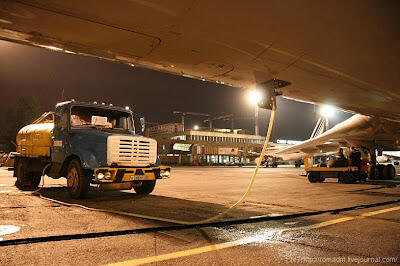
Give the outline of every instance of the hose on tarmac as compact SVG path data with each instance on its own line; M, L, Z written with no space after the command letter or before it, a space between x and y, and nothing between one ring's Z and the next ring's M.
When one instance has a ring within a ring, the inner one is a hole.
M222 217L234 209L244 201L248 196L252 189L262 161L265 155L270 138L274 123L275 113L275 103L273 103L273 107L271 113L268 129L262 151L258 159L257 164L249 184L245 192L238 201L237 201L227 209L220 213L212 217L198 221L184 221L173 219L152 216L148 215L126 212L114 210L97 208L89 207L81 204L69 203L57 200L43 196L39 191L43 188L44 183L43 182L42 187L35 191L42 199L63 205L73 207L77 207L92 211L96 211L100 212L117 214L132 217L140 218L165 222L184 225L188 225L208 223L216 220ZM44 181L44 175L47 165L43 171L42 176Z

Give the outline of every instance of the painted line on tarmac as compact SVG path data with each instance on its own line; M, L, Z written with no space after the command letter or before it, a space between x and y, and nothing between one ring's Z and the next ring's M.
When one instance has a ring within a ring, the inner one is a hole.
M292 219L319 215L328 213L337 214L343 212L360 209L363 209L387 205L400 203L400 199L395 200L369 204L360 205L336 209L317 211L309 212L305 212L275 216L266 215L243 219L222 221L187 225L175 225L154 227L133 229L108 231L88 233L69 234L61 235L53 235L47 236L5 240L0 242L0 246L9 246L38 243L62 241L70 240L95 238L117 236L139 234L164 231L171 231L197 228L212 227L221 227L233 225L282 220Z
M145 264L163 261L185 257L214 251L238 246L252 243L257 242L261 242L268 239L271 235L266 236L257 237L250 237L242 239L218 244L214 244L197 248L191 249L175 252L154 256L149 257L130 260L116 263L108 264L108 266L140 265ZM400 206L396 207L390 208L370 212L362 214L352 217L345 217L331 220L315 224L310 226L306 226L281 230L277 230L276 232L282 233L294 231L305 230L310 230L320 228L337 224L348 221L365 218L384 213L400 210Z

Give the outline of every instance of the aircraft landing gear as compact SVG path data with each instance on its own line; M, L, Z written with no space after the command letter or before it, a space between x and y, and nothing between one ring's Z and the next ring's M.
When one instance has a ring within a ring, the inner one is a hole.
M371 165L369 171L369 179L372 180L392 180L394 179L396 175L396 171L394 166L391 164L385 165L380 164L376 165Z
M379 169L377 165L371 165L369 169L369 179L372 180L378 180L380 175L380 173Z
M392 180L394 179L396 175L396 171L394 166L391 164L387 165L384 167L387 168L387 179Z
M376 159L376 150L374 149L370 149L370 152L371 164L369 168L368 174L369 180L392 180L396 177L396 172L395 167L391 164L384 165L382 164L377 164Z

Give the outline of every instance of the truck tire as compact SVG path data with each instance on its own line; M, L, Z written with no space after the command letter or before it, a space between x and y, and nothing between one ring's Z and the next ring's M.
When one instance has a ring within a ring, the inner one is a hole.
M90 176L84 169L83 170L79 161L75 159L74 159L69 162L69 164L67 170L67 183L69 191L70 196L74 199L81 199L86 197L89 190L90 184Z
M339 183L350 184L356 183L357 179L354 173L349 171L346 171L339 173Z
M307 175L309 182L314 183L319 182L320 178L320 174L317 172L309 172Z
M387 173L387 179L392 180L394 179L396 175L396 171L394 166L391 164L389 164L385 166Z
M27 170L27 168L26 161L23 159L21 158L17 160L15 170L17 179L15 183L15 186L21 190L31 190L31 186L32 184L30 180L29 174Z
M33 172L29 172L28 169L27 161L22 158L21 158L16 161L15 169L17 180L15 183L16 187L23 191L29 191L36 190L38 186L34 181L34 174Z
M142 185L139 187L134 187L135 192L140 195L147 195L151 193L154 189L156 184L156 180L149 180L145 181L142 181Z

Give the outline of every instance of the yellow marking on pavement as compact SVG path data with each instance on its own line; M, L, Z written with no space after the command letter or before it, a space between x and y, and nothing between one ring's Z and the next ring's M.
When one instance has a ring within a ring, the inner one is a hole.
M357 217L342 217L344 218L340 218L323 222L316 224L313 225L300 227L287 229L283 230L282 232L296 231L301 230L308 230L315 229L332 225L352 220L357 219Z
M374 211L362 214L359 216L366 217L377 215L379 214L388 212L393 211L400 210L400 206L396 207L385 209Z
M212 244L207 246L175 252L159 255L144 258L129 260L127 261L109 264L111 266L139 265L156 262L179 258L224 249L247 244L255 242L259 242L263 240L263 237L250 237L242 239L218 244ZM352 217L345 217L331 220L319 223L313 225L294 228L287 229L279 231L282 233L293 231L306 230L310 230L324 227L340 223L357 219L361 219L372 216L393 211L400 210L400 206L394 207L375 211L369 212ZM264 237L264 241L268 238Z
M176 252L160 255L144 258L111 264L108 265L111 265L121 266L126 265L138 265L162 261L179 258L194 255L222 249L238 246L247 243L242 240L237 240L235 241L222 243L220 244L214 244L207 246Z

